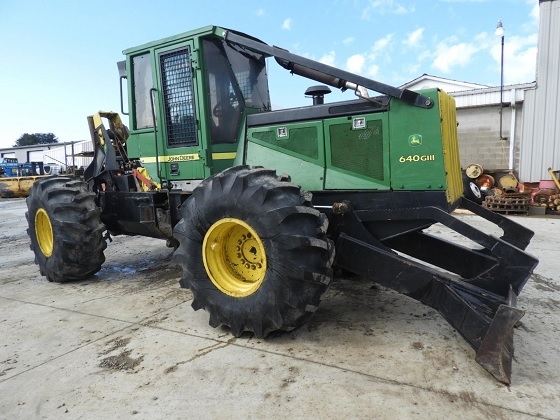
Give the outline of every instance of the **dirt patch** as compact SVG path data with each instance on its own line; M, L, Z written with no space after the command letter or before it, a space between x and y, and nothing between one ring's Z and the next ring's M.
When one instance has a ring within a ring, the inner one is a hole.
M0 367L0 377L5 376L8 371L15 369L15 366L12 365L14 365L18 362L17 359L17 355L13 358L9 358L5 360L0 362L0 365L4 365L4 368Z
M289 386L289 384L296 382L297 375L298 377L299 375L299 369L296 367L292 366L288 368L289 373L288 377L287 377L282 380L281 387L282 388Z
M133 350L125 350L118 355L112 356L105 358L100 362L99 367L106 368L112 370L127 371L131 371L143 361L144 357L143 355L137 358L129 357Z
M551 292L557 291L556 292L560 291L560 285L553 280L540 275L533 273L532 278L535 287L539 290Z
M121 371L131 371L143 361L144 357L143 355L136 358L131 357L132 350L127 349L123 349L119 354L106 357L100 361L99 366L106 369ZM130 342L130 338L124 338L118 337L106 343L110 347L99 354L99 355L103 356L127 346Z
M166 374L168 374L174 372L178 370L178 365L174 365L170 367L165 369L164 372Z
M180 266L176 265L170 261L165 261L155 266L149 267L143 267L138 271L147 277L146 278L151 280L155 279L159 282L174 281L178 282L182 274L182 270Z
M129 344L130 340L130 338L124 338L118 337L106 343L106 345L110 346L108 349L101 353L99 354L103 355L106 355L122 347L124 347Z
M423 343L419 342L415 342L413 343L412 344L412 348L416 350L423 350L424 348L424 347Z
M142 323L142 325L147 326L153 326L162 322L169 318L168 317L167 315L166 315L159 319L152 319Z

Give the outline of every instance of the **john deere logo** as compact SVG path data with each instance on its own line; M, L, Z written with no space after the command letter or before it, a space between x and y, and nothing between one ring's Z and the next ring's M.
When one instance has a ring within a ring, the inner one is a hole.
M422 136L419 134L414 134L409 136L408 141L409 146L414 147L421 146L422 144Z

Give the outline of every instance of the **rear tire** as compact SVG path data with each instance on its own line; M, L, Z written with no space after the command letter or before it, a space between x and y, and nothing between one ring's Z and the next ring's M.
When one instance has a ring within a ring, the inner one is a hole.
M70 177L62 177L54 176L35 182L30 190L29 196L26 200L28 209L26 216L28 224L27 232L31 240L31 249L35 255L35 261L39 266L41 275L46 276L49 281L62 283L68 281L85 279L99 271L105 259L104 252L107 245L103 237L105 227L100 220L101 209L96 205L94 193L89 191L87 183Z
M334 248L326 236L327 218L312 207L309 195L301 192L299 187L284 180L271 170L234 167L213 176L203 181L181 208L182 220L175 226L174 237L181 243L173 258L183 266L183 276L180 281L181 287L190 288L194 297L192 305L195 310L204 309L210 314L210 326L226 325L235 337L246 331L253 332L257 338L265 337L274 331L289 331L303 324L317 308L323 295L332 279L332 264Z

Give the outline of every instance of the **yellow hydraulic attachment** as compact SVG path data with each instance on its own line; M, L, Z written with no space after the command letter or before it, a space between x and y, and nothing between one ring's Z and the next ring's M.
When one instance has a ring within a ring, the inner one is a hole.
M116 153L123 160L120 163L122 171L131 171L134 176L138 181L139 188L143 191L159 190L162 186L153 180L146 169L141 164L139 160L132 161L128 159L126 148L126 142L129 136L129 130L123 123L118 113L103 111L99 112L87 118L91 136L95 147L101 147L107 156L107 145L112 144ZM109 130L105 129L103 118L107 120L109 124Z
M88 122L91 117L95 133L98 137L99 143L103 146L105 146L106 140L104 137L102 128L103 124L102 118L106 118L109 123L109 128L115 135L119 143L125 144L129 136L129 132L127 127L123 124L121 119L118 113L112 112L108 112L100 111L92 116L88 117ZM90 129L92 128L90 125Z

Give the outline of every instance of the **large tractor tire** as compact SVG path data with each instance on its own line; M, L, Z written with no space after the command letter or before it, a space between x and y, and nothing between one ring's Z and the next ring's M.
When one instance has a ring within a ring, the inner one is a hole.
M297 185L287 182L273 171L264 169L252 169L242 166L228 169L203 181L181 207L182 219L174 228L174 236L180 244L174 255L176 261L183 266L183 275L180 282L182 287L191 289L194 297L192 306L195 310L204 309L210 314L209 324L213 327L228 326L236 338L248 330L260 339L275 331L289 331L302 325L318 307L322 296L332 279L332 265L334 248L326 235L327 218L312 207L309 194L303 193Z
M39 266L41 275L46 276L49 281L61 283L69 281L85 279L99 271L105 259L104 252L107 245L103 235L106 228L100 221L100 208L96 205L95 194L89 191L87 183L70 177L55 176L34 182L27 200L28 209L26 216L28 224L27 232L31 240L31 249L35 255L35 261Z

